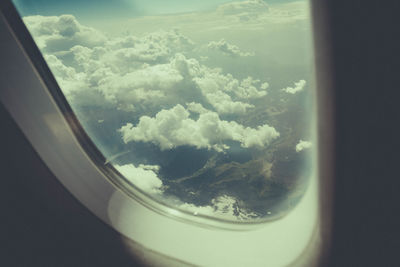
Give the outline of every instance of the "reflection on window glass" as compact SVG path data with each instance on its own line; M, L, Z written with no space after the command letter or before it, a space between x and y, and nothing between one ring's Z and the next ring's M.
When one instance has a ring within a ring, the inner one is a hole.
M313 125L312 120L312 53L308 1L275 0L271 2L259 0L235 1L142 0L96 1L42 1L14 0L18 9L66 97L88 134L113 166L138 188L156 199L197 215L204 215L236 221L244 221L273 218L286 213L299 202L306 188L311 171Z

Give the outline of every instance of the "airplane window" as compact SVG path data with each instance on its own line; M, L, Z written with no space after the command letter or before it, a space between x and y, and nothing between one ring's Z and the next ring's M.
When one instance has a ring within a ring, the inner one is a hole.
M307 188L314 166L315 139L313 54L308 2L304 0L188 1L129 0L105 1L43 1L13 0L16 6L72 109L87 133L107 160L103 163L113 167L122 175L126 189L134 194L139 190L158 202L193 215L235 222L261 222L282 217L298 204Z

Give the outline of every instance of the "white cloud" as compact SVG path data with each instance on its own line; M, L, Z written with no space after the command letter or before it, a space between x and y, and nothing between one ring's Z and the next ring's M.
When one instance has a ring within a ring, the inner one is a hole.
M162 110L156 114L153 118L146 116L141 117L139 123L135 126L129 123L119 129L125 144L132 141L139 142L150 142L159 146L161 150L171 149L184 145L193 146L197 148L213 149L220 152L228 148L224 141L231 140L239 142L242 147L255 147L262 148L266 146L273 140L277 138L280 134L272 127L267 125L263 125L256 128L245 127L233 121L228 122L220 119L217 113L211 111L200 114L198 119L194 120L189 118L190 113L181 105L177 104L174 108L167 110Z
M222 75L218 69L211 69L201 64L195 59L187 59L183 54L177 53L167 63L151 65L144 65L137 69L123 75L112 73L107 74L108 69L101 68L91 74L90 79L91 84L97 84L97 90L102 92L108 100L121 104L133 106L146 103L148 109L154 106L159 106L163 103L170 106L179 103L183 105L189 101L199 101L199 97L211 104L219 114L244 114L248 108L255 107L247 101L266 96L267 83L259 85L260 81L249 77L240 81L236 79L230 74Z
M203 114L209 112L209 110L205 109L201 104L193 102L189 103L187 103L187 109L192 112L200 114Z
M56 56L52 55L45 55L45 59L48 64L52 66L52 71L55 76L64 80L71 80L76 79L76 77L77 73L73 67L68 67L63 64L61 60L59 60Z
M132 112L141 112L146 111L148 115L158 113L157 107L172 107L178 103L182 105L192 102L198 102L211 107L221 115L229 114L242 115L250 108L255 106L249 101L266 95L267 83L259 85L260 81L249 77L240 81L229 74L222 74L221 70L209 68L193 58L187 58L184 54L193 50L196 44L176 30L168 31L159 31L139 37L129 35L117 38L108 38L94 29L80 25L72 15L64 15L57 17L29 16L24 19L45 55L49 65L70 102L91 103L92 100L82 97L97 94L102 95L109 104L115 105L117 109ZM222 41L216 42L210 42L221 49L225 46L226 52L244 55L237 47ZM60 44L53 41L57 39Z
M76 72L74 68L66 66L56 56L52 55L44 55L45 60L51 67L52 72L56 78L64 94L69 97L71 93L76 91L80 89L85 86L85 76L80 73Z
M27 25L39 47L46 52L66 51L76 45L80 45L89 47L100 46L104 44L106 39L104 35L92 28L81 25L72 15L50 16L41 16L37 15L33 16L24 17L24 21Z
M294 87L288 87L281 90L285 91L287 93L294 94L303 90L304 90L306 83L306 81L304 80L299 80L299 81L294 83Z
M251 77L247 77L247 78L242 80L239 87L237 84L234 89L229 89L234 91L236 95L237 96L242 99L254 99L262 97L266 95L267 95L266 89L269 87L269 84L265 82L260 86L260 90L258 90L254 85L260 83L260 81L256 80Z
M244 114L248 108L250 108L254 107L253 105L246 103L245 103L238 101L233 101L229 95L223 92L219 91L217 91L210 93L206 93L206 97L208 101L216 110L219 114Z
M255 15L266 12L270 9L269 8L265 1L261 0L249 0L245 1L242 1L232 2L220 5L217 9L217 12L222 14L225 15L242 15L242 16L246 15L248 16Z
M296 148L296 152L300 152L304 150L308 149L312 147L312 143L310 141L306 141L300 140L298 144L297 143L295 150Z
M172 68L170 64L159 64L152 66L145 66L145 67L123 75L114 74L107 77L101 77L101 79L98 83L98 89L105 95L107 99L118 102L129 102L133 104L143 101L153 101L159 98L163 98L167 92L184 79L176 69Z
M109 40L107 44L111 51L107 56L107 60L113 62L113 65L117 67L120 72L129 71L140 66L141 63L147 63L151 65L163 63L168 63L169 59L177 53L183 53L190 52L194 47L194 43L190 39L183 35L177 30L173 30L171 31L159 31L148 34L140 38L129 36L123 38L119 38L115 40Z
M229 29L232 25L239 26L239 27L245 25L247 29L258 29L250 27L248 25L259 26L262 28L266 25L272 23L273 25L303 22L309 18L308 5L308 1L298 1L270 6L264 0L248 0L246 1L238 1L226 3L219 6L216 11L217 16L221 17L225 20L228 20L230 24L227 28L222 21L218 27Z
M225 39L222 39L218 41L213 41L208 44L207 47L210 49L219 51L226 55L234 57L240 56L243 57L250 56L254 56L254 53L244 52L241 51L236 45L230 44L225 41Z
M203 206L197 206L193 204L186 203L180 204L179 208L189 211L196 215L200 214L210 216L233 220L248 220L253 219L259 217L256 213L250 211L242 208L239 208L238 204L238 200L231 196L223 195L213 199L212 198L211 205Z
M101 59L104 54L108 53L109 50L103 47L97 47L91 48L84 46L80 45L76 45L68 49L70 50L66 52L54 53L60 58L66 57L70 56L72 58L70 64L68 61L67 63L83 74L85 74L88 76L100 69L110 67L110 64Z
M249 108L253 108L255 106L247 102L250 100L263 97L263 96L267 95L266 89L269 85L266 83L262 84L258 90L255 85L261 82L250 77L249 77L240 81L236 79L230 74L225 75L220 73L220 70L216 69L211 69L201 65L200 64L198 74L194 77L192 79L200 89L203 95L219 114L230 114L243 115Z
M201 65L202 73L193 79L202 91L204 95L218 91L230 94L234 97L242 100L246 100L258 98L265 96L267 93L268 83L261 84L260 89L255 88L261 81L248 77L240 81L236 79L230 74L221 74L220 70L216 69L211 69Z
M163 184L160 178L159 178L154 170L159 170L154 166L150 167L147 165L143 165L136 167L132 164L128 164L124 165L113 165L126 179L146 193L157 194L161 193L161 191Z

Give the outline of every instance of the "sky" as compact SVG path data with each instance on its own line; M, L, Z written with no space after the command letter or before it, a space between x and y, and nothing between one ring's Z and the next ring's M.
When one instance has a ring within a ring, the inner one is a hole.
M41 14L42 15L50 15L73 14L77 17L82 19L86 19L91 16L98 16L100 13L104 18L115 17L117 13L119 17L131 17L145 15L149 15L186 12L202 10L213 8L222 3L231 2L227 0L171 0L167 1L163 0L115 0L111 1L107 0L84 0L86 1L74 0L63 1L57 0L16 0L12 1L18 6L18 9L22 16ZM267 3L272 4L296 2L292 0L268 0Z

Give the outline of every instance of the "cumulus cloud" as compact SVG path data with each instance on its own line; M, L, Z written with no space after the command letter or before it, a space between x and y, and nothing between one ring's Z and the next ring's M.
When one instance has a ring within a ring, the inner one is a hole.
M219 69L211 69L200 65L200 69L199 74L191 78L200 89L203 95L219 114L230 114L243 115L249 108L253 108L255 106L247 102L250 100L260 98L267 95L267 90L268 84L264 83L259 86L260 81L249 77L241 81L235 78L230 74L221 74Z
M168 64L159 64L152 66L145 66L144 68L133 71L124 75L118 75L116 74L99 78L98 83L98 89L105 95L107 99L119 102L121 101L135 103L142 101L153 100L164 97L164 92L168 92L168 90L177 85L183 78L179 72Z
M72 67L65 66L56 56L52 55L44 55L45 60L51 67L51 69L65 95L70 96L71 92L76 91L85 86L85 76L78 72Z
M306 83L306 81L304 80L299 80L299 81L294 83L294 87L289 87L282 89L283 91L287 93L294 94L303 90L304 90Z
M210 205L202 206L197 206L193 204L184 203L179 206L180 208L191 212L195 215L199 214L218 217L226 219L237 220L247 220L257 218L258 214L246 209L240 208L238 204L238 200L231 196L223 195L216 198L212 199Z
M211 149L221 152L229 148L223 141L231 140L239 142L243 148L255 147L262 148L266 146L273 140L279 137L279 133L272 127L266 124L255 128L245 127L233 121L228 122L220 119L217 113L211 111L200 114L198 120L189 119L190 112L178 103L173 109L159 111L155 117L142 116L138 124L135 126L129 123L119 129L125 144L132 141L139 142L150 142L159 146L161 150L173 149L177 147L186 145L195 147L198 149L204 148Z
M242 80L240 84L240 87L236 82L236 81L229 85L235 87L229 90L234 90L235 94L240 98L245 99L254 99L262 97L268 94L266 90L269 86L269 84L265 82L261 84L260 89L257 89L255 85L256 84L260 83L260 80L253 79L252 77L246 77L248 78Z
M214 110L221 115L243 115L249 109L255 106L249 101L266 96L268 84L249 77L240 81L229 74L223 74L220 70L207 67L194 58L188 58L187 54L194 50L195 43L183 35L177 30L152 32L141 37L129 36L114 38L109 38L94 29L82 25L71 15L63 15L58 17L31 16L24 19L45 55L48 63L61 87L71 102L78 101L83 104L86 98L81 95L89 95L100 94L111 104L115 105L117 109L132 112L146 112L152 114L158 113L157 107L172 107L178 103L182 105L192 102L199 102L206 106L212 106ZM236 47L222 40L218 42L211 42L210 46L232 54L246 55Z
M155 194L160 194L163 184L160 178L158 177L156 172L158 168L154 166L149 167L148 165L142 165L137 167L132 164L127 164L125 165L114 165L115 168L129 181L140 189L148 193Z
M211 93L218 91L230 94L235 97L242 100L254 99L262 97L268 94L267 93L268 83L262 83L259 89L256 88L256 85L260 83L260 80L253 79L252 77L248 77L241 81L235 78L230 74L225 75L220 73L219 69L210 69L202 66L202 73L198 76L193 79L196 83L201 89L204 94Z
M268 84L264 83L260 85L260 81L249 77L241 81L228 74L223 74L217 69L211 69L201 64L194 58L186 58L183 54L177 53L166 63L150 65L144 65L126 74L112 73L108 73L110 68L101 68L94 72L90 77L90 83L96 85L97 90L101 91L108 100L122 104L135 106L136 105L147 104L147 109L152 106L169 105L179 103L183 105L189 101L198 101L201 99L214 107L215 111L221 114L243 114L250 108L255 107L247 101L259 98L267 95L267 90Z
M225 93L220 91L215 91L217 92L207 93L205 95L210 104L213 105L216 110L219 114L243 114L246 112L247 108L251 108L255 106L250 104L237 101L233 101L229 95Z
M211 42L207 45L208 49L215 50L219 51L226 55L234 57L238 57L254 56L254 53L244 52L241 51L236 45L230 44L225 41L225 39L222 39L218 41L213 41Z
M193 102L189 103L187 103L186 106L187 106L187 110L188 110L194 113L203 114L209 112L209 110L205 109L201 104Z
M139 64L146 63L152 65L162 63L167 63L171 57L172 57L177 53L184 53L192 51L195 45L193 41L183 35L177 30L177 29L170 31L157 31L146 35L140 38L131 36L115 39L117 40L109 40L108 45L111 49L110 53L107 56L107 60L112 61L114 66L118 68L119 72L128 71L141 65Z
M66 51L78 44L90 47L100 46L105 43L106 39L100 32L92 28L81 25L75 18L73 15L49 16L43 16L37 15L35 16L29 16L24 18L24 22L29 26L29 29L34 37L35 41L42 50L47 52Z
M304 150L309 149L312 147L312 143L310 141L306 141L300 140L298 144L297 143L295 150L296 148L296 152L300 152Z

